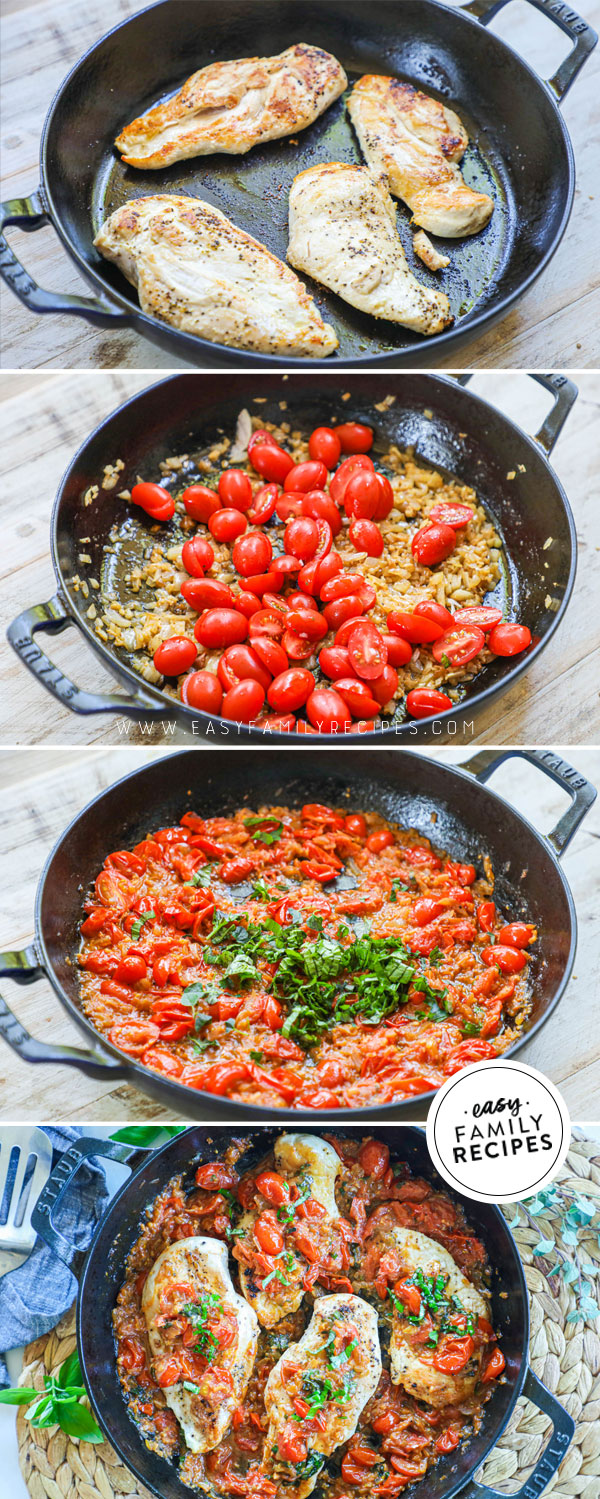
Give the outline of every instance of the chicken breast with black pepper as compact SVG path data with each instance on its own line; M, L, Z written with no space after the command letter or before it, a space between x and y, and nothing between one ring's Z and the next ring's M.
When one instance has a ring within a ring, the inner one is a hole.
M393 1235L402 1263L401 1279L396 1283L392 1295L394 1309L390 1345L391 1379L408 1393L436 1408L459 1403L472 1393L479 1376L484 1342L471 1338L480 1317L487 1324L489 1309L485 1298L458 1268L451 1254L436 1241L416 1230L397 1227Z

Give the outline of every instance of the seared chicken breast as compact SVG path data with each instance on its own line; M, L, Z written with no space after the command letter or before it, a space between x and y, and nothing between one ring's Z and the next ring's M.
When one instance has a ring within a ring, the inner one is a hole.
M289 199L289 243L287 257L292 265L331 289L359 310L396 322L419 333L436 334L453 321L447 296L441 292L422 285L410 271L396 227L396 211L385 183L367 168L344 163L325 163L307 169L294 178Z
M367 162L378 172L385 174L392 194L402 199L412 211L414 223L440 236L457 237L475 234L488 222L494 207L492 198L469 187L464 181L459 165L468 144L467 133L458 115L446 105L406 83L391 77L365 75L355 84L348 102L349 113Z
M299 1342L290 1345L270 1373L265 1389L265 1408L270 1422L261 1466L287 1499L304 1499L314 1489L323 1460L355 1433L362 1410L377 1389L382 1369L376 1311L366 1302L354 1294L323 1296L317 1301L311 1322ZM318 1426L308 1414L313 1409L319 1412L320 1422ZM298 1418L302 1403L306 1405L306 1416Z
M479 1375L482 1347L476 1346L465 1364L454 1373L437 1368L435 1360L451 1362L440 1355L457 1348L479 1317L487 1320L489 1313L486 1300L459 1269L450 1253L437 1242L418 1231L397 1227L394 1232L394 1241L399 1250L402 1262L401 1280L393 1290L394 1307L390 1348L392 1382L401 1386L406 1392L436 1408L459 1403L471 1393ZM420 1299L421 1304L417 1313L415 1301L402 1302L410 1294ZM423 1335L429 1326L424 1317L429 1317L431 1326L427 1340ZM400 1288L407 1281L414 1281L402 1294Z
M141 168L162 168L182 159L219 152L242 155L256 145L300 131L315 121L344 90L347 80L344 70L329 52L300 42L271 58L250 58L214 63L194 73L172 99L155 107L126 126L114 142L128 165Z
M275 1211L277 1225L286 1237L285 1257L278 1260L279 1276L269 1268L258 1272L252 1258L249 1264L244 1258L244 1245L253 1243L255 1226L265 1209L258 1205L242 1217L239 1227L243 1231L236 1250L242 1291L264 1327L272 1328L285 1317L299 1308L305 1295L306 1260L296 1243L296 1215L282 1205L279 1210L267 1209L267 1215ZM318 1221L319 1244L329 1246L332 1225L339 1217L335 1199L335 1183L341 1168L341 1162L335 1150L325 1141L314 1135L290 1133L279 1137L274 1147L275 1164L278 1172L288 1187L295 1186L301 1199L313 1198L325 1211Z
M116 265L137 290L143 312L209 341L270 354L325 356L337 347L338 340L332 328L325 324L315 304L298 278L260 243L231 223L220 211L202 200L187 196L160 195L135 199L115 211L103 225L94 242L101 254Z
M257 1349L259 1328L254 1311L235 1290L229 1276L227 1246L215 1238L189 1237L170 1244L157 1258L144 1283L142 1303L155 1375L164 1390L165 1399L180 1424L188 1447L196 1454L214 1450L228 1430L234 1410L241 1403L253 1369Z

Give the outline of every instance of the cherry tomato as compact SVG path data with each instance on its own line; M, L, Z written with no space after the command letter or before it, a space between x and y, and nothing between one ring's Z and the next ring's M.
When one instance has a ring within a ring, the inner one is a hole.
M319 657L319 664L324 674L331 679L335 680L340 677L349 676L353 673L347 648L334 646L332 647L324 647L321 651Z
M368 837L366 846L369 851L378 854L394 844L395 840L392 832L388 830L376 831Z
M189 707L211 714L220 714L223 695L222 687L216 675L206 670L200 670L186 677L182 683L181 692L182 701Z
M514 623L500 623L493 628L488 639L488 646L495 656L507 657L518 654L528 648L532 640L531 632L528 627Z
M398 1281L394 1286L394 1296L400 1299L406 1312L415 1316L419 1315L421 1308L421 1294L417 1287L405 1281Z
M502 610L491 606L471 606L457 611L453 618L453 623L458 626L475 626L487 633L502 620Z
M181 594L192 609L200 612L208 608L216 608L220 607L229 608L233 607L233 596L229 587L215 579L201 578L187 579L181 586Z
M318 688L309 695L306 705L306 710L310 723L321 732L329 732L334 733L352 724L352 715L344 699L333 689Z
M350 479L346 487L344 495L344 505L347 515L354 520L373 519L378 507L381 496L376 474L367 470L359 470Z
M449 556L456 546L456 533L451 526L442 524L428 524L419 529L412 538L411 547L412 552L419 564L432 567L438 565Z
M351 422L338 425L334 430L340 443L342 451L351 454L363 454L369 451L373 443L373 429L367 425Z
M454 622L454 618L448 609L434 601L426 599L419 602L414 608L413 612L415 615L422 616L431 620L441 626L442 630L451 628Z
M307 1439L301 1432L297 1424L295 1426L291 1420L279 1430L277 1444L279 1457L286 1463L297 1464L303 1462L307 1455Z
M288 669L288 659L283 647L267 635L258 634L252 636L252 649L257 658L272 676L277 676Z
M433 656L439 662L447 660L454 667L461 667L480 653L485 645L485 637L482 631L475 626L459 628L455 627L444 632L442 636L435 640L432 647Z
M207 523L211 515L221 507L221 502L218 494L206 486L200 485L194 485L187 488L182 495L183 504L189 516L197 522Z
M373 519L359 519L352 522L349 529L350 539L357 551L364 552L369 556L374 557L380 556L384 549L384 542L380 531Z
M436 1441L435 1445L438 1453L443 1454L447 1453L453 1450L458 1446L460 1439L459 1433L450 1426Z
M314 557L319 545L319 528L316 520L309 517L293 519L286 527L284 535L284 542L286 551L305 562Z
M218 676L225 690L229 690L240 681L250 678L255 680L266 690L271 679L269 672L265 669L252 647L241 643L230 646L219 660L217 671Z
M271 601L275 596L277 591L283 587L284 578L282 573L273 571L272 567L268 572L257 575L253 574L244 578L244 587L258 598L262 598L264 607L272 607ZM268 599L270 603L264 603Z
M221 501L225 507L244 512L248 511L252 504L253 495L250 480L243 470L235 468L231 468L223 471L219 479L218 490Z
M342 573L328 580L322 587L320 591L320 598L325 604L347 596L358 595L365 583L364 577L357 573Z
M481 960L489 967L498 966L501 972L507 974L520 972L527 962L527 954L515 947L511 946L496 945L481 949Z
M466 505L450 503L440 503L432 508L429 514L429 520L435 523L441 523L450 526L454 529L460 529L468 525L475 516L475 511Z
M262 525L273 516L280 494L279 485L271 483L258 490L254 496L252 505L247 512L248 520L254 525Z
M503 1371L505 1367L505 1358L500 1349L496 1347L489 1354L480 1375L482 1382L488 1382L498 1377Z
M140 507L153 519L163 522L172 518L175 510L175 502L167 490L156 484L143 482L133 486L131 492L132 502Z
M298 464L289 472L284 481L284 492L292 491L306 493L312 490L324 489L328 479L328 470L323 462L310 460Z
M253 614L249 621L249 632L254 645L254 637L259 635L263 636L278 637L282 634L284 626L284 615L277 610L267 608L263 608Z
M464 886L469 886L474 883L476 876L476 870L474 864L469 864L451 861L447 861L445 872Z
M363 607L360 596L356 594L351 594L337 599L325 606L324 615L330 628L337 631L347 620L354 619L358 625L363 611Z
M204 538L197 536L185 542L182 549L182 562L185 569L191 576L199 578L203 577L204 571L210 569L214 561L214 550Z
M486 901L479 904L477 908L477 918L480 929L486 933L492 931L494 926L495 920L496 910L494 902L490 901Z
M146 1049L150 1045L160 1037L160 1030L158 1026L150 1022L142 1022L135 1020L124 1020L113 1025L108 1034L108 1039L115 1047L129 1055L140 1056Z
M394 506L394 493L389 479L383 474L378 471L376 475L380 491L380 495L377 509L374 518L377 521L381 521L387 518Z
M268 690L268 700L271 706L278 712L294 711L303 706L314 689L314 677L311 671L301 668L292 668L280 674L272 681Z
M383 707L395 698L398 688L398 674L394 667L388 663L379 677L370 681L370 688L372 695L380 706Z
M351 663L358 677L363 680L371 681L380 677L387 662L387 649L382 634L372 622L366 621L357 624L348 639L348 651Z
M467 1066L478 1061L494 1059L497 1055L496 1050L492 1043L484 1040L469 1040L461 1043L451 1051L446 1060L444 1071L450 1076Z
M295 661L307 660L313 655L314 645L305 635L301 635L291 630L286 629L283 634L281 643L283 648L290 660Z
M309 454L311 459L323 463L329 471L334 469L339 460L341 453L341 443L339 438L332 428L326 427L319 427L313 431L309 439Z
M371 459L362 453L344 460L330 480L329 493L337 505L343 502L346 488L353 476L360 471L374 472L374 466Z
M248 445L248 457L253 469L269 482L283 483L287 474L294 466L293 458L279 446L271 434L263 430L257 430L253 434Z
M420 688L412 690L407 694L406 701L407 710L412 717L419 719L433 717L453 707L452 700L445 693L432 689Z
M198 621L194 630L197 639L207 649L221 649L244 640L248 633L248 621L245 616L237 610L221 608L208 610Z
M431 643L445 633L444 627L439 623L423 615L397 610L393 610L387 616L388 629L413 644Z
M373 718L379 714L379 703L371 694L365 682L350 676L336 679L335 690L344 700L355 717Z
M251 678L247 678L231 688L224 696L221 711L221 717L244 723L249 723L255 719L262 710L265 700L265 690L258 681Z
M265 1210L257 1219L254 1226L254 1236L264 1253L272 1256L281 1253L284 1247L284 1237L281 1227L278 1223L275 1214L272 1210Z
M148 970L147 964L142 955L125 955L113 973L114 980L118 983L133 985L146 977Z
M339 554L335 551L331 551L326 555L315 559L304 566L298 576L298 583L301 590L312 597L318 594L326 581L343 570L343 565Z
M517 922L504 926L498 933L498 940L502 944L517 948L517 949L524 948L535 939L535 927L530 924Z
M265 715L258 721L261 728L267 729L271 731L279 731L290 732L296 728L296 718L293 713L288 715Z
M261 1173L255 1178L254 1187L272 1206L282 1206L290 1201L290 1189L288 1184L278 1173L269 1170Z
M344 620L337 630L334 642L335 647L347 648L350 636L357 624L358 625L365 622L360 614L355 614ZM358 604L358 599L354 599L355 604Z
M327 633L327 624L323 617L318 611L304 608L300 609L292 609L288 615L287 622L289 629L312 642L322 640Z
M325 520L330 526L334 537L338 535L342 527L342 519L339 509L330 496L323 491L315 490L306 494L302 507L302 513L311 518Z
M412 654L412 647L409 641L398 635L382 633L387 650L388 663L395 668L406 665L411 660Z
M245 517L238 508L224 508L214 512L209 518L208 526L211 533L218 543L230 543L245 532L247 528L247 522Z
M390 1158L389 1147L384 1143L374 1139L369 1139L361 1147L358 1154L358 1160L365 1173L376 1181L382 1180L388 1170ZM361 817L362 822L366 831L366 824Z
M445 907L439 902L431 898L423 897L416 900L412 909L412 914L418 925L423 926L427 925L438 917L443 914Z
M249 620L261 607L261 603L257 594L247 590L243 590L232 596L232 606L244 614Z
M272 555L272 543L266 535L259 533L254 533L237 540L233 546L232 557L235 568L241 575L247 578L253 575L263 574L268 570Z
M433 1366L440 1372L452 1374L460 1371L468 1362L474 1350L474 1343L471 1336L453 1337L447 1341L446 1345L432 1358Z
M187 670L196 659L198 651L195 642L185 635L171 637L162 643L154 654L153 660L157 671L167 676L176 676Z

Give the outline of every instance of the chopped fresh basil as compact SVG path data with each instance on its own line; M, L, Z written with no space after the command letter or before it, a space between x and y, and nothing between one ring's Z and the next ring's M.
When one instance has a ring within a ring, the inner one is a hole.
M219 865L217 862L208 862L201 866L194 874L189 881L185 881L186 887L194 887L209 888L213 877L218 873Z
M131 936L136 940L139 938L144 924L156 919L156 914L153 909L143 913L132 923L131 932Z
M254 816L244 819L244 825L250 832L251 838L255 841L268 845L278 842L282 836L283 826L282 820L271 816Z

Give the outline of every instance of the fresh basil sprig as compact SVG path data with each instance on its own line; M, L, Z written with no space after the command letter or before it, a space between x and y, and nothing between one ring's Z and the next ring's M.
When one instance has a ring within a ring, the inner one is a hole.
M25 1386L0 1391L0 1403L30 1407L25 1412L25 1417L34 1428L48 1428L58 1425L67 1435L95 1443L103 1442L104 1438L91 1411L81 1402L86 1393L83 1385L78 1353L75 1349L61 1366L56 1375L46 1376L44 1380L44 1392Z

